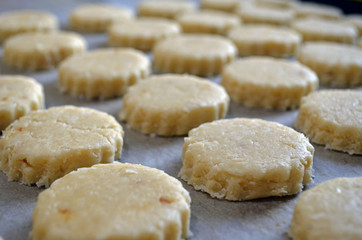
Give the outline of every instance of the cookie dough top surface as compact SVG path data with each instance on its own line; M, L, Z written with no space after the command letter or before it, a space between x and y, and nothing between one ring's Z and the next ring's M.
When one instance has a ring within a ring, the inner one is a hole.
M262 19L266 20L270 19L283 21L292 20L294 16L294 12L290 10L286 10L273 8L261 7L256 7L252 5L251 5L244 8L238 9L239 15L240 13L242 17L246 16L244 17L256 18L262 20Z
M357 36L357 31L355 27L353 25L340 22L336 21L320 19L308 18L304 19L296 20L292 23L292 28L296 29L298 31L305 32L309 32L317 34L336 35L340 35Z
M296 11L296 15L302 17L310 15L313 16L319 16L329 18L339 18L342 16L342 12L339 8L328 5L312 3L305 3L307 2L300 3L294 2L294 10Z
M362 91L344 90L325 90L323 91L315 92L302 99L302 108L308 108L312 113L317 115L321 118L328 122L342 126L346 126L357 127L362 132Z
M125 20L130 19L134 16L133 15L132 11L126 8L121 7L112 5L102 4L86 4L78 7L72 12L71 17L75 17L83 19L86 19L93 22L101 20L110 20L108 21Z
M210 25L214 25L219 27L228 26L234 26L239 25L240 21L238 17L235 15L217 11L207 10L202 10L204 11L186 13L182 15L178 18L178 21L182 24L193 24L197 25L199 24Z
M258 179L264 176L266 171L277 171L281 179L288 178L282 174L289 174L292 162L296 163L308 156L313 154L309 150L313 148L303 134L297 132L290 128L277 123L256 119L232 119L220 120L209 123L203 124L199 127L190 131L189 137L184 139L188 144L188 149L195 151L202 156L197 158L207 160L208 165L217 167L219 172L226 172L238 176L247 175L253 172L253 178Z
M85 77L89 80L96 80L100 78L107 80L115 76L121 76L128 77L136 72L140 69L146 69L150 68L150 64L148 58L141 52L133 49L121 48L114 48L112 49L102 49L96 50L73 56L62 62L59 68L59 71L70 71L78 76L81 75Z
M20 30L24 29L25 30L29 28L38 28L53 29L57 28L57 21L56 17L52 14L47 12L42 11L30 10L22 10L20 11L12 11L4 13L0 15L0 29L9 29Z
M274 86L294 86L305 86L312 82L317 82L318 79L315 73L308 68L302 65L297 62L291 62L286 60L282 60L266 57L249 57L242 60L236 61L225 67L224 73L231 75L235 79L236 79L241 83L247 83L262 84Z
M144 1L140 3L138 7L139 13L141 15L150 15L150 14L147 13L152 13L151 15L157 16L157 15L172 18L176 17L177 15L188 11L192 11L195 10L195 6L193 2L181 1L160 0L154 1L156 0L151 0L149 1Z
M184 217L189 213L190 196L179 181L157 169L134 164L123 164L115 162L111 164L101 164L86 168L82 168L67 175L53 183L50 188L40 194L34 213L33 233L40 235L36 237L70 239L162 239L166 236L176 239L182 237L177 235L176 230L170 227L178 228L181 220L185 221Z
M223 37L204 34L189 34L166 39L160 42L154 47L154 51L161 51L167 54L174 54L183 56L187 56L196 58L213 57L217 57L225 55L236 55L236 48L233 43L229 40Z

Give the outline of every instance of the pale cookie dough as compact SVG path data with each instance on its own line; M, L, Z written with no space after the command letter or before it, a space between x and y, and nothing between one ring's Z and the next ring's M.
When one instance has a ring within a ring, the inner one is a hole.
M236 201L295 194L301 191L304 184L312 182L311 178L314 148L303 134L297 132L290 128L277 123L256 119L249 119L237 118L217 121L204 124L197 128L190 131L184 143L182 159L183 165L179 174L181 178L196 189L206 192L213 197Z
M58 69L59 88L64 92L70 93L74 96L84 96L87 98L109 98L122 96L127 88L131 85L135 84L148 76L151 70L150 63L148 59L143 53L133 49L121 48L100 49L77 55L71 57L62 62Z
M316 74L308 68L297 62L293 62L286 60L281 60L265 57L249 57L232 63L225 67L222 76L221 85L223 85L231 98L234 102L243 104L248 107L258 107L284 109L298 108L302 97L314 91L318 88L318 79Z
M27 10L20 10L18 11L10 11L0 14L0 43L6 39L14 35L25 32L47 32L56 30L58 27L58 22L56 16L48 12L43 11Z
M322 183L309 190L302 193L294 209L294 212L289 231L290 237L295 240L302 240L307 239L312 240L325 239L334 240L347 239L351 240L356 239L362 239L361 217L362 215L362 178L336 178Z
M181 31L180 26L175 22L170 20L153 18L142 18L135 21L131 21L120 23L116 23L111 26L108 30L108 45L115 47L130 47L138 49L144 51L151 51L156 42L166 38L178 35Z
M298 60L316 72L321 83L336 86L354 86L362 84L362 49L348 45L334 43L320 42L310 42L301 47L298 53Z
M67 32L53 32L51 33L27 33L19 34L8 39L5 43L3 49L3 61L8 65L23 70L44 70L55 66L68 57L74 54L84 52L86 48L86 43L82 36L75 33Z
M4 130L10 124L17 119L27 114L32 111L44 108L44 93L42 85L38 83L33 79L28 77L23 76L9 75L2 75L0 78L0 131Z
M201 34L187 34L163 40L156 44L153 50L153 60L154 67L158 72L187 73L202 76L210 76L220 74L224 65L232 61L237 54L237 50L234 44L229 40L221 36Z
M351 24L357 28L359 35L360 36L362 36L362 15L354 14L350 14L352 15L347 15L345 18L344 22L349 23L347 24Z
M257 56L288 57L294 57L300 45L301 41L301 37L297 32L293 30L270 26L252 25L247 25L232 29L228 34L228 37L232 40L237 47L240 56Z
M319 19L308 18L306 19L295 20L291 25L291 28L295 30L301 34L304 41L326 41L343 43L352 44L355 42L358 35L357 29L353 25L345 23L338 21Z
M211 121L222 118L226 115L229 103L229 97L222 87L206 80L196 77L184 75L160 75L149 78L130 88L123 99L123 107L120 113L120 118L128 123L132 128L147 134L156 134L162 136L182 135L187 134L190 129L197 127L202 123Z
M27 185L35 184L38 186L44 186L48 187L53 181L78 168L83 167L87 167L99 163L108 163L120 158L123 142L123 130L119 123L111 116L105 113L90 109L70 106L64 106L60 107L55 107L45 110L40 110L31 112L13 123L3 132L3 136L0 140L0 169L8 175L9 180L18 180Z
M275 8L280 9L288 9L292 8L294 3L295 3L295 0L256 0L256 5L257 5L265 7Z
M67 175L53 183L50 188L40 193L33 214L33 226L31 234L33 240L47 239L70 240L86 239L90 240L109 239L127 239L140 240L147 239L160 240L167 239L174 240L189 237L190 205L191 199L189 194L178 180L157 169L135 164L125 164L116 162L109 164L100 164L87 168L82 168Z
M105 4L101 4L87 4L81 5L72 11L69 18L69 23L71 28L78 31L87 32L105 32L110 25L114 22L120 22L127 21L133 18L133 14L131 10L126 8Z
M208 9L221 11L230 12L235 12L235 11L238 7L240 3L240 1L238 0L201 0L200 3L200 7L203 9Z
M226 13L217 11L207 10L202 11L187 13L182 15L177 19L182 28L183 32L188 33L202 33L217 34L226 35L229 30L240 25L240 20L238 16L234 14Z
M185 1L165 0L145 0L147 1L142 1L138 6L138 15L142 17L156 17L172 19L176 19L179 15L190 11L194 11L196 8L194 3L190 1Z
M329 19L338 19L342 18L343 14L342 10L336 7L330 5L326 5L317 3L307 2L303 2L295 1L294 5L293 3L293 8L296 14L296 18L316 17L320 18Z
M304 133L315 143L325 145L326 148L350 153L351 154L362 154L362 91L344 90L326 90L313 93L302 99L301 107L294 127Z

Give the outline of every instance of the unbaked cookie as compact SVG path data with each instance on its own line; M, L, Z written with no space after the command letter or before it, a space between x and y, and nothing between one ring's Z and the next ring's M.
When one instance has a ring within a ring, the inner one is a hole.
M235 12L235 11L238 7L240 3L240 1L238 0L201 0L200 2L200 6L202 9L206 9L222 11L229 12Z
M152 77L143 81L129 89L124 97L122 110L120 114L120 118L128 123L132 128L140 131L146 134L150 134L154 133L161 136L184 135L191 129L200 125L200 124L222 118L226 115L229 103L229 97L223 88L207 80L196 77L184 75L172 75L161 75Z
M356 29L353 25L345 23L338 21L327 20L321 19L308 18L306 19L295 20L291 25L291 29L292 28L297 31L302 35L303 41L327 41L351 44L355 42L358 35L358 33Z
M144 17L158 17L171 19L175 19L181 14L186 13L184 12L194 11L196 8L194 3L190 1L185 1L163 0L145 0L147 1L142 1L138 6L138 15Z
M182 28L183 32L188 33L202 33L217 34L226 35L229 30L240 25L240 21L238 16L234 14L226 13L217 11L207 10L203 10L205 11L193 12L183 14L177 19Z
M157 240L186 238L189 234L190 208L191 200L189 194L178 180L157 169L135 164L124 164L116 162L109 164L99 164L89 168L82 168L72 172L52 184L50 188L40 193L33 214L33 227L31 235L33 240L44 239L65 239L69 240L88 239L132 239L136 240L149 239Z
M259 55L263 56L282 57L293 57L296 53L300 45L301 41L301 36L297 32L293 30L270 26L252 25L247 25L232 29L228 34L228 36L234 43L237 47L240 56L255 56Z
M49 186L53 181L78 168L90 166L99 163L108 163L120 158L123 142L123 130L119 123L111 116L105 113L90 109L70 106L64 106L60 107L55 107L45 110L40 110L31 112L13 123L3 132L3 136L0 140L0 169L5 172L10 180L18 180L27 185L34 184L38 186Z
M302 99L302 102L295 126L299 130L306 134L311 140L313 142L324 145L330 149L347 152L350 154L362 154L362 91L344 90L325 90L323 91L313 93Z
M298 53L298 60L316 72L319 78L321 83L336 86L347 86L362 85L362 49L348 45L335 43L319 42L310 42L301 47Z
M27 10L21 10L17 11L10 11L0 14L0 43L9 37L20 33L27 32L44 32L53 31L58 28L58 22L56 16L48 12L43 11Z
M156 43L156 42L166 38L178 35L181 31L180 26L176 22L169 20L157 18L141 18L135 21L131 21L120 23L116 23L111 26L108 30L108 45L115 47L130 47L138 49L144 51L150 51Z
M126 8L112 5L97 3L99 4L87 4L81 5L72 11L69 18L69 23L71 28L78 31L87 32L105 32L110 25L114 22L120 22L129 20L133 18L133 14L131 10Z
M183 165L179 175L184 180L196 189L209 193L213 197L236 201L253 199L274 196L279 196L295 194L301 191L304 185L312 181L311 177L314 148L303 134L297 132L290 128L277 123L256 119L249 119L238 118L234 119L220 120L203 124L199 127L190 131L188 136L185 140L182 157Z
M328 239L332 240L345 239L362 239L361 217L362 215L362 178L336 178L322 183L309 190L302 193L294 209L294 212L290 227L289 234L294 240L315 239Z
M292 62L287 60L281 60L265 57L249 57L232 63L225 67L222 76L221 84L223 85L233 101L244 104L249 107L259 107L284 109L295 108L299 106L302 97L316 90L318 86L318 79L316 74L308 68L296 62Z
M59 86L61 91L70 93L74 96L84 96L87 98L94 98L98 97L103 98L117 97L122 96L127 88L131 85L135 84L149 75L150 71L150 63L148 59L143 53L133 49L119 48L120 49L115 48L113 49L100 49L70 57L61 63L58 69Z
M17 119L25 115L34 110L42 109L44 106L44 94L42 85L38 83L33 79L28 77L23 76L9 75L2 75L0 78L0 131L4 130L10 124Z
M331 19L340 19L343 15L343 14L342 10L336 7L330 5L326 5L318 3L299 1L295 1L293 5L293 8L296 14L296 18L316 17L320 18Z
M182 73L186 73L203 76L210 76L219 74L225 64L231 62L237 54L237 50L234 44L229 40L221 36L201 34L187 34L163 40L156 44L153 50L153 61L155 69L160 72Z
M260 6L273 8L282 9L288 9L292 8L295 1L293 0L256 0L255 3Z
M68 32L53 32L51 33L27 33L19 34L8 39L5 43L3 49L3 61L8 65L23 70L41 70L48 69L55 66L68 57L74 54L84 52L86 48L86 42L80 35Z
M290 23L294 18L294 11L286 9L279 9L263 7L260 7L252 5L247 5L247 7L242 7L237 10L237 12L240 16L244 24L268 24L280 26L288 26Z

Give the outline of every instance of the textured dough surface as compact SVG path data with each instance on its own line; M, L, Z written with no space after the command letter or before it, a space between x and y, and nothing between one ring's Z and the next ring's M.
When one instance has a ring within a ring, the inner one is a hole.
M23 76L9 75L2 75L0 78L0 131L4 130L4 129L14 121L32 111L44 108L44 94L42 85L38 83L33 79L28 77Z
M301 42L301 36L295 31L290 29L286 29L277 27L268 26L252 25L247 25L242 27L234 28L230 31L229 30L228 36L234 43L237 47L240 56L255 56L259 55L277 57L291 57L295 55L298 49Z
M212 76L220 73L224 65L232 61L237 54L237 50L234 44L229 40L223 37L219 36L203 34L187 34L163 40L157 43L153 49L154 65L155 69L162 72L181 73L179 74L187 73L202 76Z
M66 58L74 54L84 52L86 48L86 43L82 36L78 34L69 32L53 32L49 33L25 33L14 36L8 39L5 43L3 49L3 61L10 66L23 70L35 70L48 69L55 66Z
M144 17L158 17L162 18L175 19L180 15L186 12L193 11L196 9L195 4L192 2L186 1L154 0L147 0L140 2L138 6L138 15Z
M229 97L222 87L201 78L184 75L169 75L156 76L149 78L130 88L124 97L123 102L123 107L120 114L120 118L128 123L132 128L140 131L146 134L154 133L161 136L182 135L186 134L191 129L200 125L200 124L222 118L226 115L229 103Z
M119 123L111 116L105 113L90 109L70 106L64 106L60 107L55 107L45 110L34 111L28 114L16 121L5 130L0 140L0 167L6 174L10 180L18 180L27 185L34 184L47 187L55 180L80 167L85 167L100 163L108 163L120 158L123 142L123 130Z
M268 24L280 26L288 26L290 23L294 18L294 12L290 10L262 7L258 7L251 5L246 5L246 6L237 10L238 13L245 24Z
M59 85L62 91L69 92L75 96L84 96L88 98L92 98L97 97L106 98L122 96L128 86L135 84L149 75L150 71L150 63L148 59L143 53L133 49L119 48L115 48L113 49L101 49L73 56L63 61L58 69L59 81Z
M336 7L329 5L322 4L309 2L299 2L299 4L296 0L293 5L293 8L296 14L296 18L302 18L313 17L329 19L340 19L343 15L343 14L342 10Z
M307 239L311 240L324 239L336 240L341 239L349 240L362 239L361 217L362 215L362 178L336 178L322 183L309 190L302 193L294 209L294 214L290 226L289 235L295 240L302 240Z
M178 35L181 32L180 27L176 22L170 20L154 18L141 18L135 21L131 21L120 23L116 23L111 26L108 31L108 43L110 46L129 47L135 48L144 51L150 51L156 43L156 42L166 38Z
M223 1L217 0L201 0L200 3L200 7L203 9L208 9L221 11L230 12L235 12L235 11L241 2L238 0L221 0Z
M362 154L362 91L344 90L325 90L323 91L313 93L302 99L300 110L295 125L295 127L307 135L311 141L320 144L325 145L327 148L347 152L350 154Z
M362 84L362 49L357 48L349 45L324 42L310 42L301 47L298 53L298 60L316 72L321 82L321 83L334 86L353 86Z
M131 10L126 8L114 6L114 5L103 4L97 3L99 4L85 4L81 5L72 11L70 16L69 21L71 28L79 31L90 32L105 32L110 25L114 22L118 22L127 21L133 18L133 14Z
M33 222L32 239L65 239L70 240L91 239L165 239L176 240L181 238L186 238L189 234L190 204L191 200L189 194L178 180L157 169L134 164L124 164L115 162L110 164L99 164L89 168L82 168L67 175L53 183L50 188L40 193L33 215Z
M281 109L294 108L299 106L302 97L314 91L318 88L318 79L315 73L308 68L297 62L291 62L287 60L282 60L266 57L249 57L234 62L226 66L223 71L221 85L223 85L233 101L244 104L245 106L252 107L277 108Z
M43 11L27 10L20 10L18 11L9 11L0 15L0 43L6 39L14 35L25 32L44 32L53 31L58 28L58 22L56 16L48 12Z
M249 119L237 118L235 119L220 120L204 124L197 128L190 131L188 136L185 140L182 157L183 165L179 175L184 180L199 190L209 193L213 197L231 200L246 200L274 196L279 196L295 194L302 190L303 185L312 182L311 178L314 149L306 137L290 128L277 123L256 119Z

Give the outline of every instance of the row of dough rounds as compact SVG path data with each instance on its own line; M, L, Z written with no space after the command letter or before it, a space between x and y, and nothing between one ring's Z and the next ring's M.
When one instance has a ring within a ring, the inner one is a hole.
M38 69L37 65L28 67L30 62L40 58L44 69L62 62L59 69L59 82L63 90L90 98L124 96L120 117L133 128L147 134L154 133L161 136L182 135L189 133L184 143L180 177L197 189L207 192L213 197L240 200L295 194L301 191L304 185L312 181L311 176L314 149L305 136L292 129L276 123L255 119L238 119L218 120L226 115L230 98L245 105L284 109L298 107L303 96L301 108L295 126L318 144L324 144L329 148L354 153L362 153L361 121L362 96L360 92L349 90L331 90L312 93L318 86L318 78L314 72L299 63L262 57L247 58L222 66L235 58L236 48L232 42L222 37L199 35L184 35L167 39L157 44L153 51L155 68L162 72L187 73L209 76L222 73L222 84L226 90L216 84L194 76L172 75L149 76L150 64L142 53L131 49L109 49L74 55L63 62L64 58L85 50L85 41L78 35L71 33L48 33L22 35L32 37L36 50L26 57L21 54L8 54L18 68ZM33 239L55 238L72 239L105 239L109 237L171 239L189 236L190 197L179 181L159 170L132 164L110 163L120 158L123 142L123 129L111 115L94 110L69 106L58 107L26 113L44 107L42 87L33 80L19 76L4 76L0 78L1 103L7 109L0 113L9 122L3 123L4 127L20 117L4 131L0 143L0 166L10 179L40 186L48 186L57 179L51 187L40 194L33 216ZM304 193L297 205L290 233L296 239L315 234L319 237L334 233L317 228L308 232L303 224L320 211L323 216L322 229L335 224L332 220L345 215L354 225L346 230L340 224L336 231L359 238L362 234L357 227L361 208L347 208L337 216L325 214L342 202L348 207L362 196L354 194L361 186L361 178L355 179L338 179L321 184L322 191L317 187ZM336 191L340 193L330 205L317 205L307 214L304 208L321 197L321 192L329 199ZM341 85L361 85L361 65L353 65L352 70L358 75L350 82L342 77ZM353 53L344 58L361 59L361 53L353 47L336 45L343 54L353 48ZM12 45L20 49L26 45L19 34ZM330 73L334 65L326 73L333 81L345 69ZM51 44L39 44L42 38L54 36ZM150 11L141 4L138 13ZM67 48L53 49L62 43L67 43ZM8 44L11 38L4 44L4 62ZM202 1L202 6L209 4L216 1ZM166 9L172 9L171 5L163 4ZM156 3L148 2L144 6L151 6ZM15 101L20 107L11 107ZM161 20L141 20L147 22ZM24 52L29 52L26 46Z

